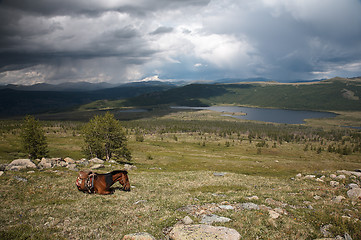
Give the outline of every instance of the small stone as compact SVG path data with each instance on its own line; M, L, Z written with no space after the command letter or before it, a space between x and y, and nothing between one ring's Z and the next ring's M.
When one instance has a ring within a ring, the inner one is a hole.
M344 175L340 175L336 177L338 178L337 179L343 180L341 179L346 179L346 176Z
M330 174L330 178L332 179L336 179L337 175L333 174Z
M279 218L280 214L273 210L270 210L268 211L271 218L274 219L275 219Z
M26 173L30 174L35 173L35 171L29 171Z
M306 179L313 179L317 176L313 175L307 175L303 178Z
M222 172L216 172L212 174L215 176L220 176L221 177L226 175L226 173Z
M124 165L124 170L129 171L133 170L137 170L137 167L135 165L125 164Z
M27 182L29 181L25 178L23 178L18 176L14 176L13 178L19 181L23 182Z
M239 233L235 230L230 228L214 226L200 224L198 225L175 225L169 234L169 238L172 240L184 240L205 239L211 239L234 240L239 240L241 237Z
M296 178L301 178L302 176L301 172L300 174L299 172L296 176Z
M145 232L140 232L142 233L135 233L126 235L121 239L124 240L156 240L156 238L155 238L151 235L150 234Z
M220 223L224 223L232 221L230 218L219 216L214 214L210 214L208 215L204 215L202 218L201 223L204 224L211 224L215 222Z
M352 183L348 185L348 188L352 189L355 188L360 188L357 184L353 183Z
M185 216L182 220L182 221L185 225L189 225L193 223L193 221L189 216Z
M320 200L322 198L320 196L316 195L313 197L315 200Z
M340 195L341 196L334 197L332 200L332 202L337 203L342 203L340 202L346 198L344 197Z
M248 210L259 210L260 208L257 204L250 202L248 203L243 203L239 205L240 207L240 208Z
M75 162L72 158L68 157L64 158L64 161L69 164L75 163Z
M259 197L257 196L253 196L249 197L246 197L247 200L259 200Z
M333 237L332 233L330 232L329 231L330 228L334 226L331 224L326 224L328 225L321 226L320 229L321 232L324 237Z
M0 175L1 177L4 173L4 171L0 171Z
M335 181L330 181L330 185L333 187L335 187L339 186L339 182Z
M225 210L234 210L234 207L230 205L218 205L219 208Z

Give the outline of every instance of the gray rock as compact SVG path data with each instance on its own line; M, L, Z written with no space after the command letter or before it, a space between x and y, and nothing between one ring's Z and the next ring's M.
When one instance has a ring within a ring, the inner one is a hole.
M182 221L185 225L189 225L193 223L193 221L189 216L185 216L182 220Z
M202 218L201 223L204 224L211 224L215 222L220 223L224 223L232 221L230 218L224 217L219 216L214 214L210 214L208 215L204 215Z
M357 184L353 183L352 183L348 185L348 188L352 189L355 188L360 188Z
M27 182L29 181L25 178L23 178L18 176L14 176L13 178L19 181L23 182Z
M73 158L67 157L63 159L65 160L64 161L69 164L72 164L76 162L72 159Z
M198 225L175 225L169 234L169 238L172 240L183 240L206 239L211 239L232 240L239 240L241 237L239 233L235 230L230 228L222 227L218 227L207 225L200 224Z
M330 232L329 231L330 228L334 226L331 224L326 224L328 225L321 226L320 229L321 232L324 237L333 237L333 234Z
M85 166L89 165L89 161L85 159L81 159L81 160L75 162L79 165Z
M347 196L352 199L354 200L359 199L361 199L361 188L354 188L352 189L347 191Z
M248 203L243 203L239 205L240 207L240 208L248 210L258 210L260 209L258 205L254 203L250 202Z
M9 164L6 166L6 170L16 171L19 170L27 168L37 168L37 166L29 159L17 159L15 160L14 160Z
M46 168L50 168L54 167L54 161L53 163L50 159L44 158L42 158L38 165L39 168L41 169Z
M104 161L98 158L93 158L88 161L92 163L100 164L104 163Z
M330 185L333 187L335 187L339 186L339 182L335 181L330 181Z
M89 168L93 169L97 169L104 168L104 164L96 164L91 167Z
M121 239L124 240L155 240L157 239L153 237L153 236L148 233L144 232L139 232L141 233L135 233L126 235Z
M126 164L124 164L124 170L128 171L135 170L138 168L134 165Z
M340 195L341 196L337 196L332 199L332 202L337 203L342 203L340 202L346 198L344 197Z
M218 205L219 208L223 210L234 210L234 207L230 205Z
M215 176L221 176L221 177L226 175L226 173L222 172L216 172L212 174Z

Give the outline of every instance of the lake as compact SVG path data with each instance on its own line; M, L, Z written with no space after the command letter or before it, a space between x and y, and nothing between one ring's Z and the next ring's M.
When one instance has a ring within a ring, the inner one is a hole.
M210 110L225 113L224 116L229 116L241 119L277 123L296 124L300 124L305 123L304 120L314 118L331 118L337 116L337 114L329 112L307 111L296 110L276 109L256 108L248 107L226 106L197 107L191 107L182 106L178 107L173 107L171 108L182 109L207 110ZM241 115L236 113L244 113L247 115ZM234 113L236 115L231 115Z

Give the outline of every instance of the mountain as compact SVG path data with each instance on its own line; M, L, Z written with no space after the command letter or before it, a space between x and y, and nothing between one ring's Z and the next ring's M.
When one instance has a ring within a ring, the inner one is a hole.
M19 116L29 114L69 110L77 106L89 103L100 99L115 100L129 98L152 92L162 91L170 89L173 86L158 86L148 85L146 86L122 86L92 91L42 91L18 90L6 88L0 89L0 117Z
M10 89L24 91L71 91L75 92L79 91L82 92L87 91L91 91L109 88L119 86L117 85L104 82L99 83L79 82L68 82L66 83L56 84L40 83L32 85L18 85L10 84L2 86L0 86L0 89Z
M205 106L225 104L289 109L308 110L348 110L361 111L361 78L346 79L344 78L335 78L316 82L292 83L260 82L253 83L221 84L193 84L182 87L172 89L162 92L151 93L128 99L124 103L125 106L173 105L200 106Z

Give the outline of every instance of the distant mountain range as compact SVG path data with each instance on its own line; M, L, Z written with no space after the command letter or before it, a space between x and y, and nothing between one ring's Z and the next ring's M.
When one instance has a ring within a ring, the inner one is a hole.
M346 79L342 78L336 78L320 81L304 81L296 83L278 83L262 78L253 78L251 79L222 79L208 83L197 83L189 84L158 81L146 81L122 84L118 86L106 83L99 83L95 84L84 82L53 85L49 84L37 84L30 86L7 85L0 87L0 117L22 116L26 114L33 114L51 112L57 112L75 109L82 105L94 102L91 106L97 108L97 100L109 100L109 109L113 106L110 101L121 100L116 106L146 106L169 105L198 106L206 106L224 104L253 106L308 110L348 110L361 111L361 78Z

